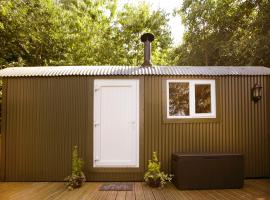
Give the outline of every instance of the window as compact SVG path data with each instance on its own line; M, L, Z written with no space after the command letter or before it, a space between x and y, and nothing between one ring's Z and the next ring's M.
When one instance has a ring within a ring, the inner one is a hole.
M167 118L216 118L216 99L215 84L215 80L167 80Z

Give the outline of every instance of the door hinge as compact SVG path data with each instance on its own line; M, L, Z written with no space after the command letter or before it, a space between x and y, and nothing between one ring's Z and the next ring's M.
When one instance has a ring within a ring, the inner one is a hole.
M94 127L96 127L100 125L100 123L94 122Z
M97 92L100 88L101 87L95 86L94 89L95 92Z

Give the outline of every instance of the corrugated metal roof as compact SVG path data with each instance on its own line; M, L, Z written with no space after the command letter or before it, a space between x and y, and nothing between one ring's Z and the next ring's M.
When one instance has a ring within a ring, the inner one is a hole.
M14 77L37 76L61 76L84 75L90 76L113 75L136 75L134 76L143 75L204 75L209 76L232 75L270 75L270 68L262 67L261 66L255 67L250 67L216 66L202 67L194 66L164 66L146 67L124 66L58 66L56 67L19 67L7 68L0 71L0 77Z

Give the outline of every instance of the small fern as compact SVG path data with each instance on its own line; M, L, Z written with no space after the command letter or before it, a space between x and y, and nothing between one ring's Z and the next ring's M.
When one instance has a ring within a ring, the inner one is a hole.
M68 182L66 184L69 190L73 190L75 188L79 188L84 183L86 179L84 174L82 170L84 164L82 159L80 157L79 159L78 151L78 147L76 146L73 147L72 156L72 174L64 179L64 180Z
M153 152L152 156L152 160L149 160L148 164L148 168L144 176L144 179L147 184L153 187L160 187L158 186L164 187L164 186L167 182L171 182L173 175L169 174L165 174L165 173L160 171L161 166L157 156L157 152Z

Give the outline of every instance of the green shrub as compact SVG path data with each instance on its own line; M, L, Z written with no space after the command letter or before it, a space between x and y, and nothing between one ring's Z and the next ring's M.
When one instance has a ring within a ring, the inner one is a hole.
M86 179L84 174L82 170L83 165L83 161L78 155L78 147L76 146L73 147L72 158L72 174L64 179L68 182L66 184L69 190L73 190L74 188L78 188L82 186Z
M157 153L155 152L153 152L152 156L152 160L149 160L148 167L148 168L144 176L144 179L146 183L152 187L163 187L167 182L171 182L173 175L169 174L165 174L165 173L160 171L160 163L158 160Z

